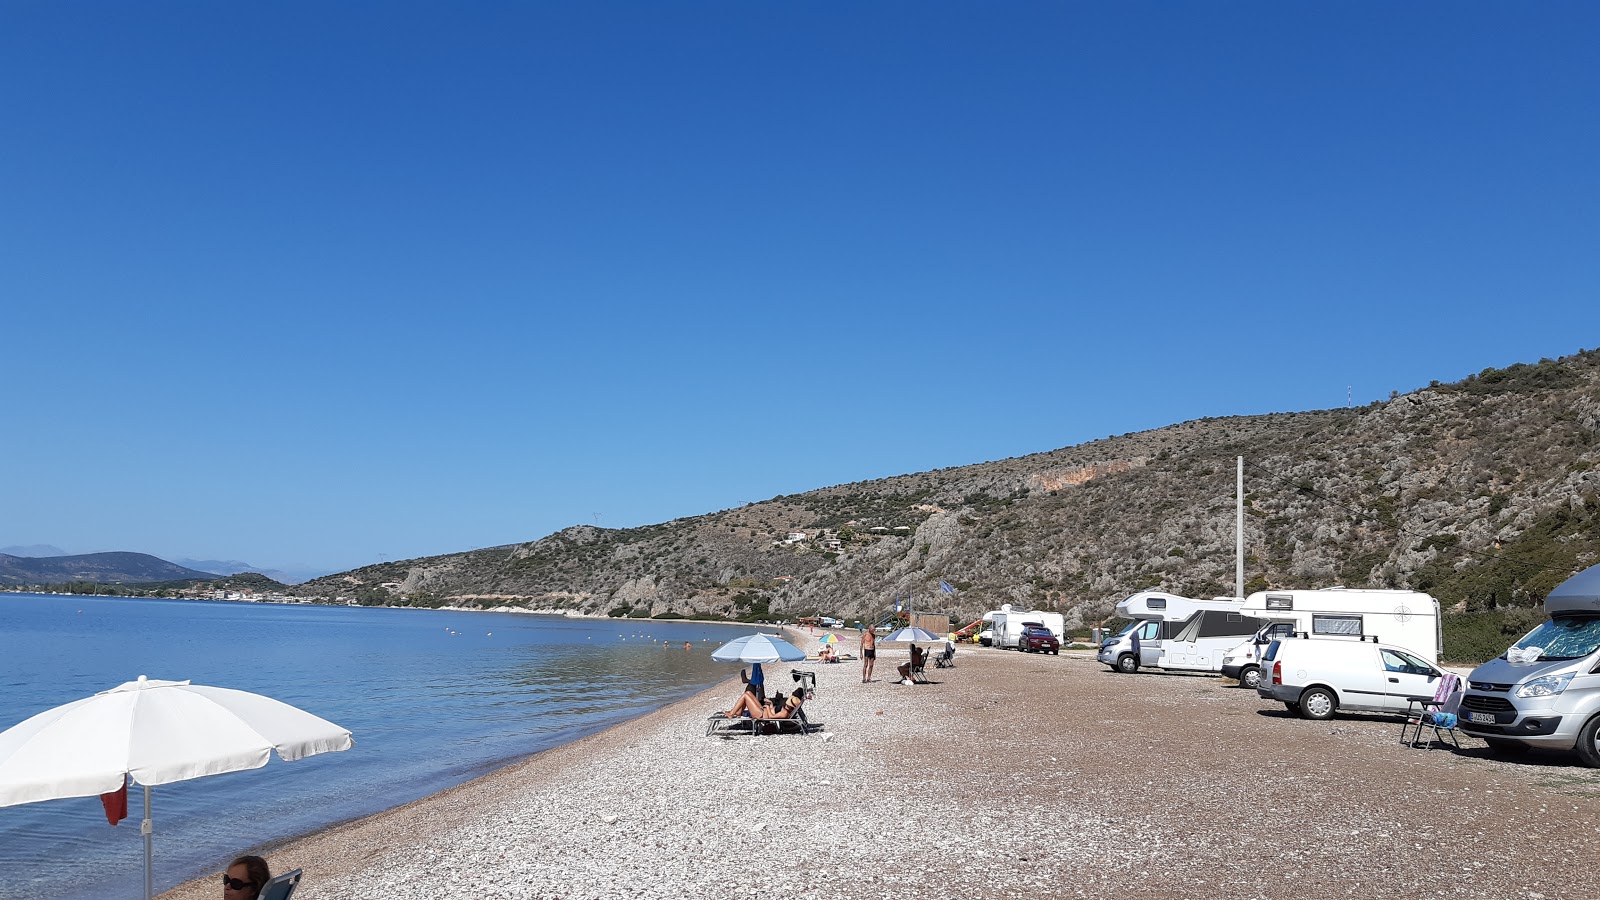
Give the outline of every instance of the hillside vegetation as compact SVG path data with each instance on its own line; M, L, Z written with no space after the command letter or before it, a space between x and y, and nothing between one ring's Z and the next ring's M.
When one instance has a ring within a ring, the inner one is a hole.
M650 616L792 617L817 611L852 617L872 617L896 596L918 596L917 607L966 619L1004 603L1065 612L1072 624L1099 621L1123 596L1153 586L1200 598L1234 593L1235 457L1246 458L1246 589L1345 586L1406 587L1429 591L1460 613L1477 613L1536 605L1555 584L1600 556L1600 350L1567 357L1493 370L1358 408L1198 420L1011 459L831 487L632 530L576 526L531 542L374 566L311 581L292 590L303 595L370 603L522 607ZM941 578L958 590L939 591Z

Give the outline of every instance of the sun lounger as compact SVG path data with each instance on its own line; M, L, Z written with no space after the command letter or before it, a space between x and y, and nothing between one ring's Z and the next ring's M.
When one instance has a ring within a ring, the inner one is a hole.
M302 869L296 869L281 874L267 881L258 894L258 900L288 900L295 892L302 877Z

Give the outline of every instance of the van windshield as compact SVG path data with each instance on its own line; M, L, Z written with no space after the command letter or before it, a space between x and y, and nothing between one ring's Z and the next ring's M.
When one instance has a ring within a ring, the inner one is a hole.
M1144 620L1136 620L1129 621L1121 630L1116 633L1115 637L1120 638L1125 637L1142 624Z
M1515 644L1512 649L1541 648L1540 659L1547 660L1578 659L1590 655L1600 648L1600 616L1560 616L1552 619L1540 625Z

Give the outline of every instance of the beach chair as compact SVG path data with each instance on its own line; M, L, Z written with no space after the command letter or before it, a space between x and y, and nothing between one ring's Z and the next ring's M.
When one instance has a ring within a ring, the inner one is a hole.
M302 869L295 869L276 876L265 883L258 895L258 900L288 900L295 892L302 877Z
M953 644L947 644L945 648L935 659L935 664L936 668L954 668L954 664L955 648Z
M933 654L925 652L921 654L920 663L913 661L910 670L912 681L919 684L925 684L929 682L925 671L928 659Z
M807 700L816 696L816 672L798 669L791 669L791 677L796 684L805 689Z
M731 736L738 733L761 734L778 734L787 731L797 731L802 734L809 735L816 729L807 717L802 707L789 719L767 719L755 720L746 715L731 718L722 713L715 713L708 718L706 736L720 735Z
M1461 747L1455 733L1457 718L1454 708L1459 699L1455 696L1461 689L1460 676L1449 672L1442 674L1433 699L1409 698L1407 713L1403 722L1400 742L1414 748L1421 746L1431 750L1436 741L1442 746L1453 744L1458 751ZM1424 743L1422 737L1425 729L1432 728L1432 736Z

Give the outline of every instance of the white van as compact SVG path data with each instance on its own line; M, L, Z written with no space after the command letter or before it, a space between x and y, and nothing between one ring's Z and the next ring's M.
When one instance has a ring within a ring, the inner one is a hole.
M1297 636L1271 641L1262 660L1262 677L1256 691L1261 697L1282 702L1288 710L1309 719L1328 719L1339 711L1405 715L1412 700L1433 700L1444 672L1406 649L1364 638L1357 640Z
M1024 628L1030 624L1046 627L1054 634L1059 642L1065 643L1064 616L1059 613L1051 613L1032 610L1018 610L1007 604L996 610L984 614L983 620L991 624L988 645L1004 649L1017 649ZM980 643L985 636L980 632Z
M1180 635L1198 614L1204 612L1238 613L1242 602L1236 599L1197 600L1163 592L1150 590L1139 592L1118 603L1115 612L1117 616L1133 620L1102 643L1096 658L1116 671L1131 673L1142 667L1162 667L1165 642ZM1225 642L1230 648L1239 642L1239 635L1248 635L1256 630L1253 625L1237 632ZM1213 651L1208 648L1207 654L1215 653L1220 668L1222 650ZM1139 640L1139 652L1134 653L1133 638L1136 633Z
M1516 754L1535 748L1574 751L1585 766L1600 767L1600 566L1593 566L1572 576L1549 593L1544 605L1550 618L1513 645L1507 653L1476 668L1468 677L1468 685L1461 703L1459 729L1483 740L1498 754Z
M1301 632L1320 637L1355 636L1366 635L1388 644L1401 647L1430 662L1436 662L1442 650L1442 622L1438 600L1425 593L1403 590L1331 588L1312 590L1280 590L1256 592L1244 599L1241 612L1268 622L1250 639L1227 651L1220 670L1225 677L1238 679L1243 687L1255 689L1260 675L1259 657L1272 639Z

